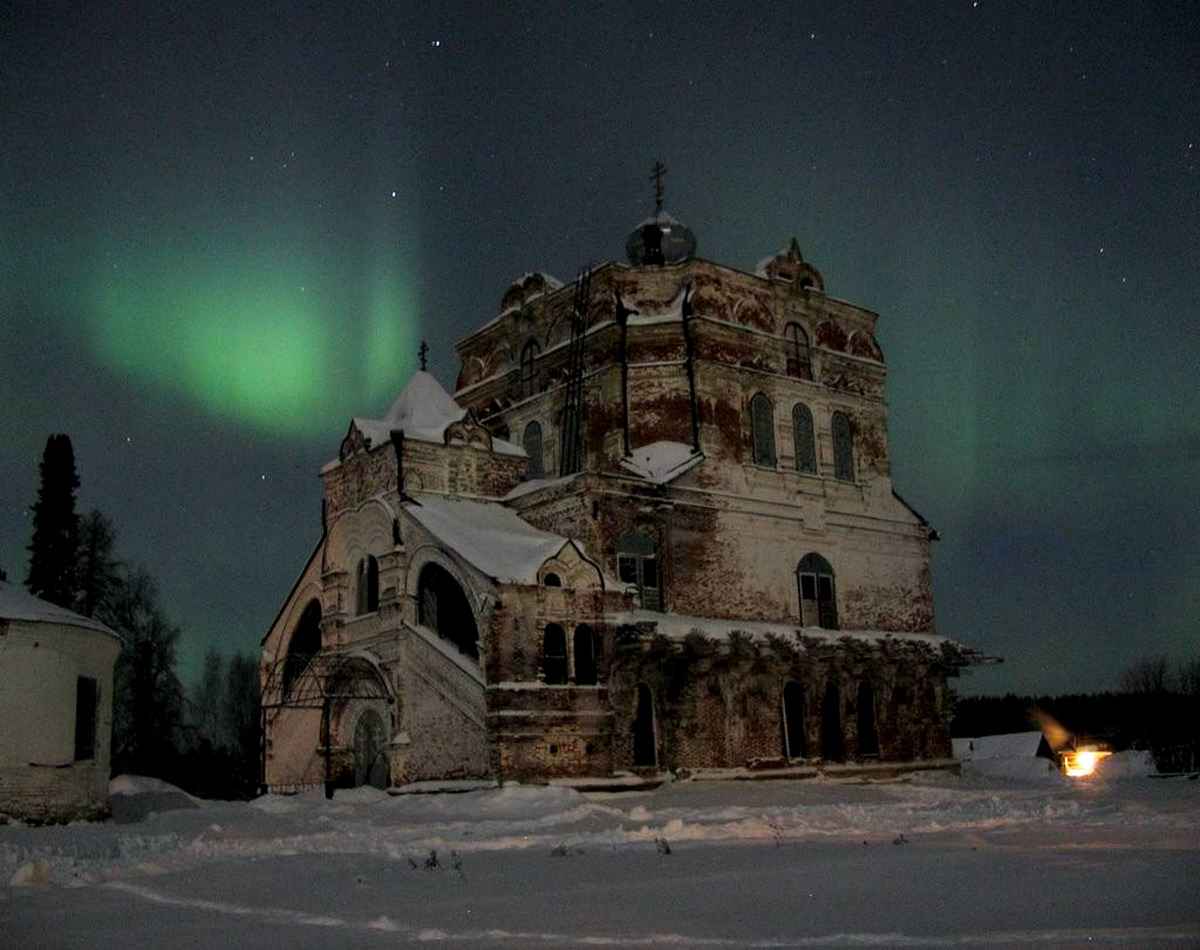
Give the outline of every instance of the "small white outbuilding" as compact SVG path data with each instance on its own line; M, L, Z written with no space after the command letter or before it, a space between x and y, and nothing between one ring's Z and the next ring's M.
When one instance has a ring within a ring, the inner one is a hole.
M119 636L103 624L40 599L11 584L0 581L0 814L26 821L43 822L99 817L108 811L114 665L122 645Z

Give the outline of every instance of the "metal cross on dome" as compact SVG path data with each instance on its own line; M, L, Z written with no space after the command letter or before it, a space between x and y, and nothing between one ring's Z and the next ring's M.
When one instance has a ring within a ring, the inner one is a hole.
M420 370L423 372L427 371L427 365L428 347L427 342L423 339L420 346L419 351Z
M659 160L656 160L655 164L652 170L651 179L655 184L656 213L661 212L663 208L664 189L663 180L668 168Z

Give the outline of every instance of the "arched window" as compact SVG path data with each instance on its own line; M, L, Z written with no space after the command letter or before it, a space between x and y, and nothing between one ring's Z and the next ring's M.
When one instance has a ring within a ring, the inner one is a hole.
M854 481L855 477L854 467L852 427L848 416L842 412L834 412L832 416L832 434L835 474L836 479L847 481Z
M305 608L289 643L282 673L282 689L284 698L288 697L300 676L307 667L313 656L321 650L321 609L319 601L314 598Z
M831 678L827 683L822 708L822 756L825 761L839 762L844 760L840 690L837 681Z
M801 325L791 321L785 327L787 375L794 377L806 379L812 379L811 364L808 335Z
M869 681L864 680L859 683L857 698L858 750L859 757L874 756L879 756L879 744L875 718L875 707L873 687Z
M561 587L562 585L561 579L557 573L549 572L543 576L543 585L546 587Z
M795 461L796 469L801 472L813 474L817 473L814 427L812 414L809 408L803 403L797 403L792 411Z
M773 408L770 400L764 393L757 393L751 401L751 419L753 460L756 465L773 467L776 463L773 416Z
M544 682L548 685L556 685L567 684L567 665L566 638L562 627L556 624L550 624L545 627L543 642L543 672Z
M645 534L636 533L623 536L617 543L618 576L622 584L636 587L640 593L642 605L647 610L662 610L662 600L655 542Z
M800 684L794 681L790 681L784 686L783 697L784 753L786 757L796 759L805 757L805 736L804 691Z
M532 479L544 477L544 468L542 434L540 423L532 420L525 428L523 438L523 447L529 458L527 470L527 477Z
M575 682L579 685L595 685L597 681L598 666L597 661L597 639L591 628L586 625L580 625L575 629L573 637L575 676Z
M531 338L522 349L520 363L520 380L522 397L528 397L536 394L536 374L535 363L541 347Z
M815 626L827 629L838 629L838 623L833 569L825 559L816 553L809 553L800 560L797 567L797 580L799 589L802 626Z
M455 646L464 655L477 659L479 655L478 635L473 612L466 594L455 578L446 569L435 563L428 563L422 568L418 583L418 622Z
M360 615L379 610L379 575L378 562L373 555L368 555L359 562L356 590L356 613Z

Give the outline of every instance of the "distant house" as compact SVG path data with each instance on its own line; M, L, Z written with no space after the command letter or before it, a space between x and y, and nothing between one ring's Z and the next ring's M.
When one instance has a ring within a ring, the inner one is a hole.
M63 821L101 816L107 812L111 737L113 668L120 649L120 638L105 625L35 597L12 584L0 582L0 745L0 814L28 821Z
M954 756L964 763L971 763L973 771L991 775L1005 775L1012 777L1040 775L1058 771L1058 757L1042 731L1030 731L1021 733L1002 734L969 738L956 738L952 739Z

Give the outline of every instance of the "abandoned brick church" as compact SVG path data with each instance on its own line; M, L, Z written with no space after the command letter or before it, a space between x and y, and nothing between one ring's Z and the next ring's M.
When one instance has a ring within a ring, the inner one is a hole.
M323 469L322 536L263 641L264 783L275 790L474 777L530 779L611 775L626 770L788 767L805 770L938 760L950 756L948 680L973 658L971 652L935 634L930 568L933 527L895 492L890 475L883 356L875 337L877 314L826 295L821 275L792 244L750 273L699 258L691 230L661 210L628 236L627 263L605 262L565 286L545 274L525 274L503 294L497 315L457 344L462 366L453 398L425 370L416 373L383 418L353 418L335 459Z

